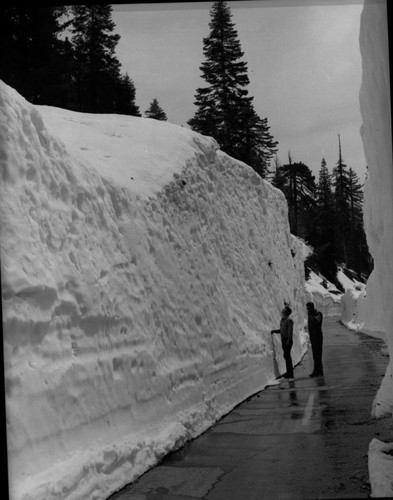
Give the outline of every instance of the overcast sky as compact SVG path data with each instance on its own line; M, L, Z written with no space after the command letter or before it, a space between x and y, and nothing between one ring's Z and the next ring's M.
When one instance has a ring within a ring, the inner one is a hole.
M289 150L294 161L304 161L317 175L323 156L331 172L338 159L338 134L340 134L344 161L358 173L360 180L364 180L366 163L359 131L362 122L359 103L359 92L361 81L361 59L359 45L360 18L363 1L252 0L228 2L247 65L250 82L248 94L254 97L254 108L261 118L267 117L271 133L279 143L278 155L281 163L287 163ZM183 126L195 113L194 101L196 89L205 85L199 68L203 60L203 38L209 35L210 10L214 2L169 3L159 2L142 4L114 4L112 17L116 25L115 32L121 36L117 49L117 56L122 65L122 73L128 73L136 88L136 103L143 114L156 97L170 121Z

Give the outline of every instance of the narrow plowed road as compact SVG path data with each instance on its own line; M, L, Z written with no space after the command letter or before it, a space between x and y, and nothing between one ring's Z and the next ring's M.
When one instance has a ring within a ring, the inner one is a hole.
M294 382L284 381L280 385L265 389L238 406L203 435L168 456L157 466L113 496L109 500L275 500L366 498L370 496L367 460L368 445L373 437L393 442L393 431L390 419L375 420L371 416L371 404L382 379L388 362L384 342L366 335L351 332L339 323L338 317L324 319L324 350L323 357L325 376L314 379L308 378L312 365L307 355L296 368Z

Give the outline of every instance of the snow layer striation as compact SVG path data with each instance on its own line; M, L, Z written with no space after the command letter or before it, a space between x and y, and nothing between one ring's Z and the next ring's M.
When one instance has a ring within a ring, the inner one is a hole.
M1 258L7 421L11 500L104 499L158 462L166 453L198 435L245 398L266 386L275 377L270 330L278 327L283 302L291 304L295 326L294 360L299 361L307 346L303 328L305 299L303 262L308 249L290 234L284 196L247 166L222 153L214 140L165 122L126 116L81 114L54 108L33 106L0 81ZM284 372L282 357L278 364Z

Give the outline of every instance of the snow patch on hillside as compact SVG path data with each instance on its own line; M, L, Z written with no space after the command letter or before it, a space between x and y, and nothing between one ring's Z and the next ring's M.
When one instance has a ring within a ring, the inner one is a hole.
M321 311L325 317L330 316L337 316L341 314L341 308L342 310L341 302L342 292L339 291L336 286L320 275L312 271L310 271L309 277L306 282L305 287L306 287L307 301L313 302L317 310Z

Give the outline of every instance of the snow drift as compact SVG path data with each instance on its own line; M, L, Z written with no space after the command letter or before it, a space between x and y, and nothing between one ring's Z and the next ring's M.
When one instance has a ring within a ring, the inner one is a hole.
M266 386L274 377L270 329L277 328L284 301L292 306L295 325L294 360L299 361L305 350L306 336L303 330L305 302L303 261L308 250L300 241L290 235L285 197L246 165L222 153L214 140L168 123L127 116L81 114L54 108L33 106L0 81L1 249L7 427L11 500L103 499L153 466L166 453L199 434L246 397Z
M365 208L364 215L368 245L374 260L374 270L367 284L366 308L368 320L369 329L382 329L386 336L390 357L390 361L380 388L373 403L372 413L375 417L392 416L393 410L393 374L392 370L393 346L393 308L391 302L393 295L393 178L391 128L388 33L386 2L377 2L370 0L365 0L361 19L360 42L363 64L363 76L360 97L361 112L363 121L362 136L369 173L365 190ZM393 472L391 452L391 446L374 438L369 445L369 470L372 496L393 496Z

